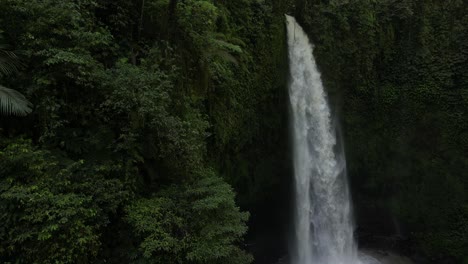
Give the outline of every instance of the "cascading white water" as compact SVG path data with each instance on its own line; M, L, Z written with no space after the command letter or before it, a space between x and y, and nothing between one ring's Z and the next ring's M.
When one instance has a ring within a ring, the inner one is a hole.
M289 94L292 112L292 118L295 188L295 234L291 251L292 264L355 264L360 263L357 254L357 248L354 242L353 234L352 211L346 176L344 153L337 145L336 133L332 120L326 96L313 54L313 47L304 31L292 16L287 16L288 42L289 50L290 78Z

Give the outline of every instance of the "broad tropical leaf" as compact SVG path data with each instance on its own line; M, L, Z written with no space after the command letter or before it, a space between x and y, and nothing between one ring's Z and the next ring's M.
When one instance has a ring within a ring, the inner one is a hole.
M24 96L24 95L17 91L0 85L0 115L11 115L24 116L28 114L32 111L31 104Z

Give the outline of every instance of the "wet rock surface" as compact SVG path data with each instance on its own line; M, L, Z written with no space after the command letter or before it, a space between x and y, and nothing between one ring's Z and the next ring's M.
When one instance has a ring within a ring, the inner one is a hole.
M390 251L373 249L362 249L360 255L361 253L361 258L365 264L379 264L377 263L384 264L415 264L411 259L405 256L398 255L398 254Z

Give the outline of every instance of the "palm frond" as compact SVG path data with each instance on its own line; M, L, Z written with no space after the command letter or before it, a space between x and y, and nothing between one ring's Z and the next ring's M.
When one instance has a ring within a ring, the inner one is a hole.
M19 62L18 57L12 52L7 50L3 50L0 46L0 76L5 75L9 75L19 70L19 68L21 65Z
M16 54L9 50L9 46L3 42L3 36L1 30L0 32L0 77L6 75L12 74L14 72L18 71L21 66L20 60L19 59L16 55Z
M24 95L17 91L0 85L0 114L5 115L11 115L24 116L32 112L32 104L26 99Z

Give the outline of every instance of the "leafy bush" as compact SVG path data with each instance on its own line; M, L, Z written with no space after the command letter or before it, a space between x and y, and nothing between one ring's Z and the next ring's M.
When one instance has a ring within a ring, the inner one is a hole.
M30 142L20 140L1 147L0 154L0 220L2 224L0 231L0 260L5 261L15 261L15 263L87 263L96 258L101 242L101 230L109 224L109 215L116 213L117 208L130 196L122 181L109 178L110 171L105 167L88 165L83 160L76 162L55 157L49 152L32 147Z

